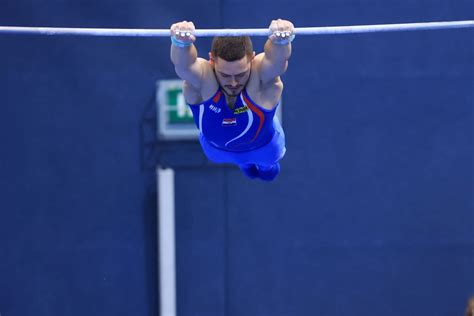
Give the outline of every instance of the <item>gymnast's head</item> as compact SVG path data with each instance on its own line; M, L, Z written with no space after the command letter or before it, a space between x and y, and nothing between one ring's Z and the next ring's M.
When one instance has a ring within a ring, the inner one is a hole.
M236 37L214 37L209 55L210 61L214 69L218 82L227 94L231 96L237 96L245 86L250 76L251 64L252 61L255 56L251 39L247 36L240 36Z
M466 306L465 316L474 316L474 294L473 297L472 295L468 301L467 308Z

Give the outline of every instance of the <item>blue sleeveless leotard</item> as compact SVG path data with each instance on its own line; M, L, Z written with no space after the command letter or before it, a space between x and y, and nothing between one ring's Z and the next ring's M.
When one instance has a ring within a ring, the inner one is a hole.
M276 163L282 158L286 152L284 134L279 121L275 114L278 104L271 110L265 109L252 101L245 89L238 96L233 109L229 108L223 92L220 87L210 99L198 104L188 104L192 111L195 123L200 132L200 142L207 157L211 160L218 163L231 163L236 164L243 168L253 164L264 168L268 168Z

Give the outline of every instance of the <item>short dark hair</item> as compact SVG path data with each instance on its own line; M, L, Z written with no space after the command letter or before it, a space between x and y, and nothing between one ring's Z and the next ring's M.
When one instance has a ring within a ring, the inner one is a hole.
M211 51L214 58L218 57L230 62L242 59L245 56L251 58L253 54L253 47L252 42L249 36L240 36L236 37L214 37L212 44Z

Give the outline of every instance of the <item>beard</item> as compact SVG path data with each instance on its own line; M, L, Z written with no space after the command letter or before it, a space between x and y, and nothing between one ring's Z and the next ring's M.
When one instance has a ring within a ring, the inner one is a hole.
M243 88L244 87L240 85L235 88L233 88L229 86L225 86L226 93L230 96L232 96L234 97L239 95Z

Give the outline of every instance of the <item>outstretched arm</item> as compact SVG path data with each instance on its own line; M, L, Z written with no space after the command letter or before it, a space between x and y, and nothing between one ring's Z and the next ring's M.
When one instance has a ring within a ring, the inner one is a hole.
M269 28L270 31L270 35L264 46L264 53L260 67L260 79L263 84L274 82L276 78L283 74L286 70L288 65L288 61L291 55L291 42L294 38L294 25L289 21L279 19L272 21Z
M197 39L194 35L195 27L192 22L183 21L172 25L170 29L171 41L172 41L170 53L171 60L175 67L175 71L180 78L186 81L196 88L200 88L202 80L205 60L197 57L198 55L197 50L193 43Z

